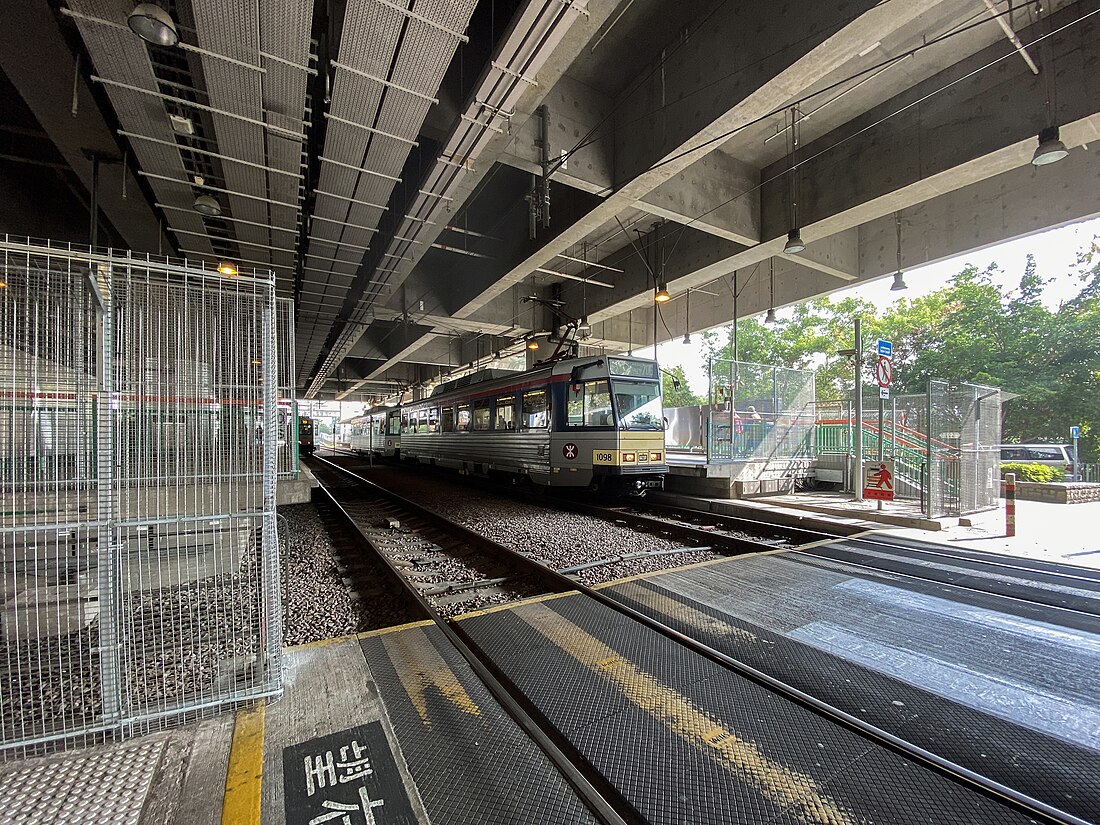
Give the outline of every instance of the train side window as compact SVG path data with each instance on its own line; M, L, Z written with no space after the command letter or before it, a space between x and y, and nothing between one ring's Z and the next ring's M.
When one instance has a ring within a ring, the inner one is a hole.
M441 432L449 433L454 431L455 418L453 405L442 408L441 423Z
M428 432L433 433L439 432L439 421L440 411L438 407L431 407L428 411Z
M471 427L471 412L469 403L459 403L458 408L457 419L458 425L457 427L458 431L468 431Z
M501 430L510 431L515 429L515 396L512 395L496 398L496 409L495 430Z
M567 395L567 426L572 427L590 426L599 427L615 425L611 407L610 383L605 379L570 385Z
M490 419L491 407L491 403L490 399L483 399L474 402L473 408L472 427L473 431L484 431L490 429L491 417Z
M549 420L548 392L544 389L526 391L522 398L522 411L520 422L520 429L542 429L547 427Z
M400 432L405 433L410 431L410 417L407 411L403 411L401 416L400 427Z
M396 413L394 413L389 415L389 435L398 435L401 431L401 417Z

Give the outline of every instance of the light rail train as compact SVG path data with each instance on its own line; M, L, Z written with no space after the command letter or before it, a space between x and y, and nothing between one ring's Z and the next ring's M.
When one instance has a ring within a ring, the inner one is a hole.
M661 487L668 470L665 451L664 423L658 365L654 361L620 355L559 360L524 372L486 370L439 385L430 398L391 408L375 408L342 423L339 441L355 452L391 456L469 473L531 481L535 486L584 488L636 496Z

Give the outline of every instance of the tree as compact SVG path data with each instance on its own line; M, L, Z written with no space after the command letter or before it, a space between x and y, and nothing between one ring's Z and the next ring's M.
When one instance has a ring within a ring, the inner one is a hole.
M916 299L901 299L882 309L858 298L822 298L796 306L773 326L751 318L738 322L738 357L742 361L816 370L816 394L819 401L849 399L853 385L851 360L835 353L853 346L855 317L862 319L865 356L876 337L893 341L895 393L924 393L930 378L994 386L1019 395L1004 405L1003 436L1007 441L1066 441L1070 424L1081 425L1083 457L1093 459L1100 454L1100 249L1095 244L1079 255L1080 293L1053 312L1042 301L1049 279L1042 275L1030 255L1016 290L1004 290L994 281L999 271L995 264L984 270L968 265L940 290ZM732 326L703 334L705 357L721 360L733 359ZM873 358L864 357L864 382L872 383Z
M704 403L704 399L692 393L690 388L682 365L677 365L667 370L663 370L662 381L663 403L666 408L698 405Z

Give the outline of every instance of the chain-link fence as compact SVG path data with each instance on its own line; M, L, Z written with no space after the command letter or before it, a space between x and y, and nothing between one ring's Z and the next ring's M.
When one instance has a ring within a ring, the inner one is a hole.
M265 277L225 277L207 269L128 255L4 239L0 243L0 367L6 380L0 395L0 483L3 493L0 562L4 575L0 600L0 748L25 752L59 741L80 741L155 726L279 690L281 645L275 494L278 437L276 324L273 280Z
M895 395L883 401L880 419L879 397L868 395L863 399L863 460L884 456L895 460L896 500L912 502L913 508L932 517L966 514L997 506L1001 409L999 389L962 383L954 385L932 378L925 393ZM856 437L854 405L851 401L831 401L817 404L817 453L853 455Z

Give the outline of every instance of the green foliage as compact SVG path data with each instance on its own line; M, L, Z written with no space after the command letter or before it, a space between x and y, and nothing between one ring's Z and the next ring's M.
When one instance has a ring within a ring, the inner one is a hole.
M776 325L765 325L755 318L739 321L738 360L798 368L815 368L818 401L848 399L852 390L852 362L836 352L853 346L854 318L861 317L866 351L878 337L894 343L894 393L924 393L929 378L991 385L1020 396L1004 403L1003 441L1059 443L1067 439L1070 425L1080 425L1082 459L1094 462L1100 455L1100 258L1096 244L1080 254L1076 275L1082 287L1076 296L1053 311L1041 302L1050 279L1041 275L1030 255L1017 289L1003 289L994 282L996 263L984 271L968 265L940 290L914 299L903 298L881 309L866 300L821 298L792 308ZM704 357L732 359L732 327L704 334ZM873 359L864 358L864 383L872 384Z
M1058 468L1040 464L1010 463L1004 463L1000 465L1002 479L1008 473L1015 473L1018 480L1042 483L1049 483L1064 480L1062 471Z
M692 393L687 380L683 366L676 366L662 372L662 382L663 404L666 408L697 405L704 403L704 399ZM675 386L678 381L679 387Z

